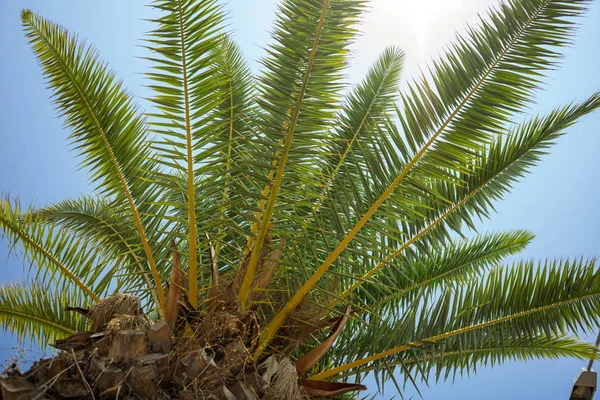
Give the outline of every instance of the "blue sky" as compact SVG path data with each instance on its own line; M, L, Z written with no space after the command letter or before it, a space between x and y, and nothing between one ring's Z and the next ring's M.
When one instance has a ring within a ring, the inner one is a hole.
M78 169L76 160L66 145L67 134L52 107L41 73L21 31L19 14L20 8L30 8L66 26L96 46L102 56L137 97L142 107L146 106L143 73L146 63L139 56L144 54L139 39L152 27L141 19L150 15L150 10L139 1L105 0L60 0L0 0L0 170L0 191L19 197L23 203L46 204L88 191L86 173ZM540 259L600 255L600 214L597 210L600 161L600 112L587 117L571 129L531 175L518 184L507 198L497 205L497 215L481 224L481 231L522 228L536 232L537 238L523 254L524 258ZM405 78L413 76L426 61L439 53L452 36L496 0L374 0L361 28L363 34L354 47L353 65L348 72L348 81L355 84L385 45L399 45L408 52ZM504 365L480 370L476 376L420 388L425 399L505 398L566 399L573 378L584 363L572 360L557 360ZM592 5L571 48L566 49L562 68L550 74L532 112L544 111L574 99L582 99L600 87L600 1ZM231 11L230 26L254 70L267 42L276 0L232 0L227 7ZM0 281L8 282L24 277L21 261L9 257L5 243L0 246ZM0 338L0 360L6 359L13 351L14 340L8 334ZM395 393L392 385L381 398L389 398ZM40 355L31 352L26 358L32 360ZM411 396L415 390L408 388L405 395Z

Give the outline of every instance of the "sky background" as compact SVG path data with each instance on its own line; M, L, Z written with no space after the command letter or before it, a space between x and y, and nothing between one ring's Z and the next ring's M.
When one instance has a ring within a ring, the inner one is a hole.
M53 110L41 73L22 33L19 14L21 8L30 8L78 33L97 47L103 59L109 63L144 108L148 94L142 72L146 70L146 62L138 57L144 54L139 41L152 25L141 20L152 15L152 11L139 0L0 0L0 193L9 193L25 204L44 205L89 191L86 173L78 169L76 160L66 145L67 132ZM523 254L524 258L539 259L599 255L600 214L597 210L599 192L600 113L594 113L570 129L532 175L523 180L497 207L497 213L481 225L481 232L520 228L534 231L538 237ZM428 60L439 55L447 42L497 0L373 0L361 27L362 35L353 47L354 53L347 81L357 83L379 53L388 45L398 45L407 52L404 80L415 76ZM479 370L477 375L420 388L424 399L567 399L573 378L586 363L571 360L529 362L525 364L511 363ZM574 99L582 99L600 88L600 1L595 1L586 17L580 20L581 26L573 47L566 49L562 68L549 74L546 84L531 112L541 112ZM226 6L231 12L230 27L255 72L268 40L276 5L276 0L230 0ZM6 242L0 245L0 283L23 279L23 264L8 254ZM6 333L0 340L0 362L14 354L15 339ZM380 398L389 399L396 393L391 383ZM31 361L40 357L34 350L25 357ZM416 393L408 386L404 394L407 399Z

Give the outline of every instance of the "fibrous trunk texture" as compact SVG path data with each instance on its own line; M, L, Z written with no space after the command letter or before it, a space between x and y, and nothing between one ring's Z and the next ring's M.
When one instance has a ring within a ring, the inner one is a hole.
M62 399L195 399L251 400L258 399L283 400L298 400L316 397L303 387L294 363L283 357L270 356L257 363L252 362L251 353L257 342L257 324L252 312L241 313L217 306L204 313L202 318L183 313L174 329L164 321L152 322L142 314L138 299L125 295L116 295L102 301L89 310L81 309L75 310L89 317L93 331L78 333L55 342L54 347L60 350L55 357L38 361L28 371L21 373L15 369L7 371L0 381L3 400Z

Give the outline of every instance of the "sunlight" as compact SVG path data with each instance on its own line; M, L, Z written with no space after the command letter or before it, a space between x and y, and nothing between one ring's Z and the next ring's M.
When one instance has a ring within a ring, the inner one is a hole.
M400 46L406 53L407 57L406 61L405 76L413 75L430 59L437 56L448 42L448 38L454 37L455 33L463 31L466 26L465 22L472 24L478 22L478 14L483 14L490 6L499 4L498 0L373 0L370 5L361 30L365 33L354 46L355 54L358 58L358 62L354 66L350 73L350 79L353 83L368 70L368 63L361 60L373 60L387 46Z

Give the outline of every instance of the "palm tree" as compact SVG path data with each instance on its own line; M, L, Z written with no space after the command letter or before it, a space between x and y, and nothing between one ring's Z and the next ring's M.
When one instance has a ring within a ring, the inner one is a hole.
M30 11L22 11L23 26L53 94L54 104L71 132L71 142L96 187L94 195L64 200L48 207L23 209L6 195L0 203L0 224L7 246L20 249L32 268L28 281L0 286L0 321L17 336L62 349L54 359L41 361L24 375L12 370L1 382L3 393L42 393L51 397L79 396L186 398L289 399L350 394L366 388L359 383L367 375L397 383L446 378L500 361L563 357L594 358L595 347L579 341L573 333L596 329L600 310L600 276L592 259L502 263L533 240L532 232L514 231L465 236L492 208L574 122L600 106L600 93L527 119L522 116L547 71L556 65L575 28L575 18L585 12L588 0L511 0L503 3L461 37L401 94L397 90L405 54L395 47L384 51L359 85L347 90L342 80L348 51L365 5L361 0L282 0L261 74L253 78L235 43L224 30L225 14L216 0L156 0L152 5L162 12L147 40L153 109L143 113L93 49L63 28Z

